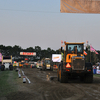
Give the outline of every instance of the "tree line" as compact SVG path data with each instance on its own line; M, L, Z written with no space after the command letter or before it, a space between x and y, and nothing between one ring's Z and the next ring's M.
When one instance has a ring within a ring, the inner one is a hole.
M58 48L58 50L54 50L48 47L49 48L45 49L42 50L40 46L35 46L35 48L31 47L27 47L29 48L24 49L21 47L17 45L13 46L8 46L0 45L0 52L1 52L3 56L8 56L12 55L13 60L16 61L20 61L26 59L24 58L29 58L29 60L33 61L31 60L35 61L40 60L43 58L51 58L52 56L52 54L59 54L60 53ZM20 55L20 52L36 52L36 56L28 56Z
M43 49L43 51L40 46L35 46L35 48L31 47L29 47L25 49L24 49L21 47L17 45L13 46L8 46L0 45L0 52L1 52L3 56L8 56L12 55L14 61L20 61L26 59L24 58L29 58L29 60L34 61L41 60L43 58L51 58L52 56L52 54L60 54L61 53L59 49L58 50L54 50L49 47L47 49ZM86 50L87 54L85 57L86 62L92 62L92 64L96 64L96 62L99 62L100 58L100 51L96 51L99 53L98 55L93 52L90 52L90 48L88 45L88 50ZM36 56L26 56L20 55L20 52L36 52Z

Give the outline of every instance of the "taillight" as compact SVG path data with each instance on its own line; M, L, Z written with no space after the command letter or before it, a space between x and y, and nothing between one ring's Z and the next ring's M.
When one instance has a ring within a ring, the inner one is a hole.
M90 72L92 70L88 69L90 70L86 70Z
M66 66L66 68L71 68L71 67L70 63L67 63Z
M71 71L68 69L66 69L66 71Z

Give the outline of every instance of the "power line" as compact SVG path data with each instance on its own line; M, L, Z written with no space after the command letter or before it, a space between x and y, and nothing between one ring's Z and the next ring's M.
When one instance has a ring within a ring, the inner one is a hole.
M45 11L38 11L26 10L20 10L8 9L0 9L2 11L11 11L24 12L28 12L41 13L59 13L61 12L57 12Z

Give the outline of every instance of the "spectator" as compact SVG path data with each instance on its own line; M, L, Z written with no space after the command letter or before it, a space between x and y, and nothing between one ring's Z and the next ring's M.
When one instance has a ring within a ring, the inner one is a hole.
M79 44L78 52L82 52L82 48Z
M71 53L72 49L71 51L71 47L69 47L68 52Z

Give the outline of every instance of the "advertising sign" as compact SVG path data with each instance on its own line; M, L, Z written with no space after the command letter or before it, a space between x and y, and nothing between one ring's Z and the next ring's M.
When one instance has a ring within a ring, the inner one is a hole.
M100 13L100 0L61 0L60 7L60 12L63 13L98 13L96 14Z
M31 56L36 56L36 52L20 52L20 55L24 55Z
M52 54L52 61L55 62L61 62L61 54Z
M96 74L100 74L100 70L98 70L97 69Z

